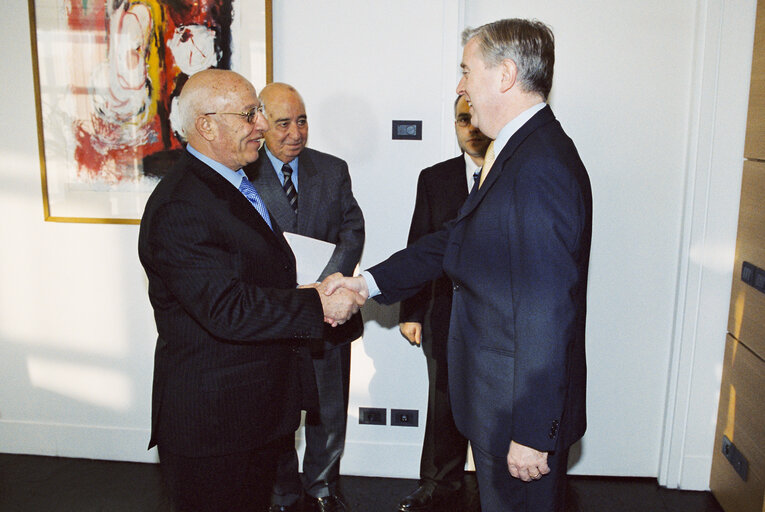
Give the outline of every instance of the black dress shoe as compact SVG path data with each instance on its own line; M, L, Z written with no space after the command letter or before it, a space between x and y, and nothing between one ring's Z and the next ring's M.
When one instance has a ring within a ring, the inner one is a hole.
M430 483L426 483L420 485L413 493L401 500L397 510L400 512L436 512L436 506L440 512L443 504L449 504L459 496L459 491L452 490L438 487Z
M416 490L406 497L401 500L398 507L398 511L403 512L420 512L429 511L433 503L433 494L436 486L425 484L419 486Z
M305 508L306 512L346 512L346 506L337 495L329 495L331 496L316 498L306 496L305 500L306 506Z
M302 510L300 506L300 501L290 505L281 505L273 504L269 506L268 512L299 512Z

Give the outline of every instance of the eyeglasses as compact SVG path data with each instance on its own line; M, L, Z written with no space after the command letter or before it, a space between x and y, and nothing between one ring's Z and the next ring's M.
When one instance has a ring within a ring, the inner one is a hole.
M467 127L471 125L471 116L469 115L461 115L455 119L455 123L459 126L465 128L463 127Z
M253 123L257 116L260 115L265 116L264 108L261 104L261 106L253 108L245 112L213 112L205 113L204 115L226 114L233 115L237 115L245 118L247 123Z

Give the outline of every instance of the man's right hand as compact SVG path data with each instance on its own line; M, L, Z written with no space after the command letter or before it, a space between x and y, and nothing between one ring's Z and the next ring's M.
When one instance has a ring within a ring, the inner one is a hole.
M403 322L399 324L399 328L402 335L413 345L420 346L421 342L422 332L422 324L418 322Z
M330 290L327 285L328 277L325 281L319 284L315 285L320 297L324 314L324 321L329 324L335 327L344 323L352 317L366 301L366 296L360 294L356 291L345 287L338 287ZM342 277L340 273L332 275Z
M337 289L344 288L356 292L365 300L369 297L369 290L366 281L362 276L350 277L344 277L341 273L337 272L326 277L321 284L322 287L326 287L325 293L329 295L333 294Z

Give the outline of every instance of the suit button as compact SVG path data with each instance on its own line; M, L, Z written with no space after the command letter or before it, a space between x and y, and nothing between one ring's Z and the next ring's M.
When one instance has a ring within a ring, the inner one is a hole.
M453 291L455 292L459 291L460 287L458 284L454 283L453 284Z

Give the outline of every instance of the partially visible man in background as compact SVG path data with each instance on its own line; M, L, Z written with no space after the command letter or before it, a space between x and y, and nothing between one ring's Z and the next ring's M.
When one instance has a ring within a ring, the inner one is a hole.
M212 69L194 74L185 85L178 100L188 147L149 197L141 223L138 246L140 259L149 280L149 294L159 334L155 354L150 447L157 444L161 468L175 512L250 512L267 508L276 468L276 455L292 442L300 420L301 405L317 401L310 381L301 381L300 357L308 358L306 341L324 336L325 320L344 322L358 309L361 297L339 296L334 300L312 289L297 289L295 259L276 222L271 219L257 191L247 179L241 168L257 159L261 139L268 126L253 86L243 77L231 71Z
M447 504L458 502L458 491L462 488L468 441L455 427L448 395L447 344L452 296L452 282L443 274L439 278L426 286L415 296L401 302L400 317L400 331L412 344L421 345L427 361L429 387L427 417L420 466L420 480L418 488L399 503L399 512L420 512L443 509ZM458 211L478 177L490 140L471 124L471 116L467 102L463 96L458 96L454 105L456 137L463 154L423 170L419 176L415 206L408 238L409 246L425 235L442 229L446 222L456 217Z
M351 180L346 162L336 157L306 147L308 136L308 120L303 99L294 87L283 83L272 83L263 88L260 95L271 128L265 133L265 143L256 162L246 168L246 172L260 193L271 214L284 230L335 244L334 252L321 274L315 277L318 282L336 271L351 276L360 259L364 241L364 222L362 213L352 193ZM305 423L306 448L303 460L304 486L298 472L298 456L293 446L280 456L270 511L285 512L300 510L300 500L305 488L305 510L325 512L344 511L345 507L337 490L340 460L344 449L347 416L350 364L350 342L361 335L363 328L359 314L348 324L335 328L327 328L323 341L312 348L312 362L319 394L319 414L308 414Z

